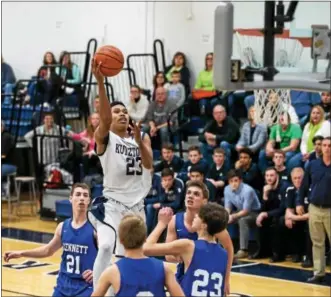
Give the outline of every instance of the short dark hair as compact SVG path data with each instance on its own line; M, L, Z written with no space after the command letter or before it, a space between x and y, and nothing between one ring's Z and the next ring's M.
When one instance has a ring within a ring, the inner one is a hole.
M139 85L135 84L134 84L132 85L131 85L130 89L133 88L139 89L138 90L140 93L141 89Z
M161 150L164 149L174 151L174 147L172 143L164 143L162 146Z
M186 184L186 192L189 188L194 187L196 187L200 189L201 189L203 196L205 199L209 199L209 191L207 187L203 182L197 181L188 181Z
M137 215L130 214L123 217L120 223L118 230L119 238L121 242L125 249L136 249L141 248L146 240L147 235L147 231L146 224L142 218Z
M265 173L268 171L274 171L279 177L279 174L275 167L269 167L265 170L264 174Z
M88 190L90 198L91 196L91 191L89 186L85 183L75 183L74 185L73 183L70 194L71 197L74 193L76 188L81 188L87 190Z
M230 182L230 178L231 179L235 177L237 177L242 180L242 174L240 170L235 169L232 169L228 172L227 177L227 178Z
M324 137L322 141L327 140L331 141L331 137L329 136L325 137Z
M316 141L321 141L325 138L323 136L319 135L315 136L314 136L312 140L312 141L314 145Z
M192 151L197 151L200 155L201 153L201 151L199 147L194 145L190 146L188 149L188 153L190 153Z
M246 148L242 148L239 152L239 155L243 153L244 154L249 155L250 158L252 158L253 154L251 150L250 149L245 147Z
M206 224L207 224L207 230L208 234L214 236L214 235L223 231L227 228L229 217L229 215L226 209L217 203L209 202L201 207L199 214L200 219Z
M205 175L205 171L203 167L201 166L199 165L201 164L195 164L193 165L192 165L189 171L189 173L195 172L199 172L200 174Z
M180 75L181 74L180 71L176 70L173 70L171 74L171 75L178 74Z
M273 156L276 154L281 154L285 159L286 157L286 155L284 151L279 149L276 149L273 154Z
M125 104L123 102L119 101L113 101L113 103L112 101L110 105L111 107L111 108L117 105L120 105L126 108Z
M164 168L161 173L161 177L171 176L174 177L174 171L172 169L168 168Z

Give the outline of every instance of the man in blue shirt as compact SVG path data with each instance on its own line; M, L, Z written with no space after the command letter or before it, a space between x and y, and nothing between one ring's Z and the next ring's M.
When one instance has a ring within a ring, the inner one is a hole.
M229 185L225 187L224 194L224 205L226 209L229 213L229 224L234 223L238 223L239 227L240 243L240 249L235 256L237 258L244 258L248 256L249 231L251 227L255 226L255 222L259 211L261 207L259 200L255 191L252 187L242 182L242 173L238 170L230 170L228 174L228 179Z
M315 283L320 283L324 282L325 272L325 234L327 234L329 240L331 243L331 193L330 189L331 179L331 137L325 137L322 142L322 157L309 163L306 169L303 182L299 192L299 200L297 203L296 212L301 216L304 212L304 200L307 195L310 202L309 207L309 230L313 246L314 276L308 279L308 282Z

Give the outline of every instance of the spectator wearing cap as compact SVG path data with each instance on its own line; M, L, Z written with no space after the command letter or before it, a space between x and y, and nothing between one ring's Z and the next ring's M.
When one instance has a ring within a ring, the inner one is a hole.
M229 185L225 187L224 194L224 206L229 214L229 224L238 224L239 226L240 246L239 250L235 256L237 258L244 258L248 256L248 252L249 234L251 228L256 227L255 222L259 211L261 207L259 199L256 193L252 187L243 182L242 174L239 170L235 170L231 169L227 176Z

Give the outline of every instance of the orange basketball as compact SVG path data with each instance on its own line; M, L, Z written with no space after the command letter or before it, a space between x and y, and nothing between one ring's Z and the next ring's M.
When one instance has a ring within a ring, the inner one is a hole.
M94 57L97 63L102 63L100 69L101 73L105 76L110 77L117 75L123 68L124 64L124 58L122 52L117 48L113 46L107 45L98 49Z

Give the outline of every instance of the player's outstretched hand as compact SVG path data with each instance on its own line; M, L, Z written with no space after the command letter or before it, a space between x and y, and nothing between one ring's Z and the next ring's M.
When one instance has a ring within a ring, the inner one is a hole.
M139 121L138 123L134 121L132 121L132 125L130 125L131 130L134 136L135 140L137 144L140 144L142 140L141 135L141 124Z
M12 259L16 259L22 257L21 252L17 251L14 251L10 252L5 252L4 257L4 261L7 262Z
M82 275L83 278L86 282L91 283L92 283L93 279L93 271L91 270L85 270Z
M100 69L102 62L97 63L95 59L93 58L92 57L91 66L92 72L98 82L103 83L104 81L104 77L101 72Z
M159 212L158 217L158 221L163 224L167 226L171 220L173 216L173 210L169 207L163 207Z

